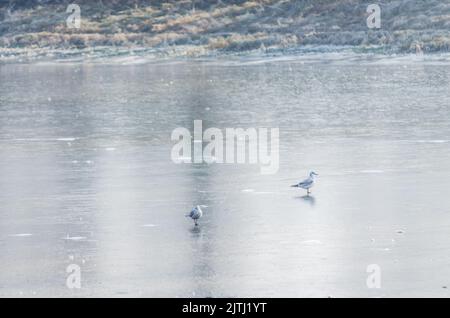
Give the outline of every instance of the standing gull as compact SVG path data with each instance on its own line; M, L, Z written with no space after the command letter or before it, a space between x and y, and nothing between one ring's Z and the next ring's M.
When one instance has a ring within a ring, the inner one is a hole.
M307 194L308 196L311 192L310 193L310 188L312 188L314 184L314 177L317 176L318 176L318 174L314 172L311 172L308 178L301 182L297 184L291 186L291 187L295 187L302 188L307 190Z
M198 204L197 206L193 208L190 212L191 213L184 215L187 217L189 217L194 220L195 226L199 225L198 224L198 219L200 219L202 217L203 213L200 206Z

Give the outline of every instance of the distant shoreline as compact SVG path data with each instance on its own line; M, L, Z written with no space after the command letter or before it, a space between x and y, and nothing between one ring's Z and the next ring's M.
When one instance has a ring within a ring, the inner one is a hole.
M346 46L342 47L334 46L308 46L286 49L271 48L264 50L254 50L242 52L231 52L209 51L200 48L192 47L177 46L172 48L150 48L136 47L132 48L116 47L100 47L80 49L21 48L0 48L0 65L9 64L24 64L44 62L70 63L114 64L121 65L144 64L169 60L198 61L208 61L218 60L230 62L240 60L248 61L257 60L295 60L302 59L304 63L323 60L329 62L344 61L348 62L354 60L375 62L380 60L405 59L416 62L420 61L446 63L450 63L450 52L436 52L425 54L417 54L393 50L381 47L356 47Z
M286 1L271 0L257 1L180 1L171 3L163 1L134 1L129 0L110 2L78 0L79 14L76 18L78 24L70 24L69 0L46 0L44 5L20 4L0 5L0 64L51 60L76 60L81 61L111 58L118 56L139 55L154 59L177 58L199 58L249 56L295 55L349 51L358 54L372 54L383 55L424 53L426 55L450 52L450 4L435 0L426 1L412 0L395 0L380 3L380 26L371 28L368 23L368 7L372 2L368 0Z

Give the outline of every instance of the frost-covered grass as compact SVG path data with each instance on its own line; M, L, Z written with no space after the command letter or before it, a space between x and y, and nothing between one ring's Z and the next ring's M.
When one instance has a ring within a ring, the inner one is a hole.
M426 52L437 52L450 51L450 0L406 0L378 1L382 9L382 29L369 31L366 24L366 6L374 1L340 0L311 0L195 1L186 0L180 1L92 1L82 0L76 1L81 7L82 20L80 29L67 29L65 20L68 15L65 11L69 0L41 0L39 5L26 5L27 1L17 1L13 9L5 5L0 5L0 52L18 52L22 49L37 50L86 49L100 47L111 47L128 48L141 47L180 52L173 47L183 47L185 55L220 54L258 50L287 50L309 45L328 46L353 46L360 48L380 47L389 52L415 52L418 48Z

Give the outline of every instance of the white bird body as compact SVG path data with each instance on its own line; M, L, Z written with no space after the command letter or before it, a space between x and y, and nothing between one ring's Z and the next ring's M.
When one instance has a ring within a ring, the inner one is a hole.
M292 185L292 187L296 187L304 189L306 189L308 195L310 194L310 190L314 185L314 179L318 174L314 172L311 172L308 178L298 183L299 184Z
M186 215L186 217L189 217L194 220L195 225L197 226L198 224L198 220L203 216L203 212L198 204L197 206L192 209L189 214Z

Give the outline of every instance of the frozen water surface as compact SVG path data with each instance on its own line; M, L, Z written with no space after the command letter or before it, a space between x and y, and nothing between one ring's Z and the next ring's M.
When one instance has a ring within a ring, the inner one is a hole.
M0 65L0 296L158 296L179 297L316 296L320 297L367 296L449 296L450 272L450 113L450 65L399 60L394 63L351 60L344 63L312 61L301 62L291 59L258 63L184 62L159 64L125 65L64 64ZM261 175L259 167L252 165L175 165L170 158L172 130L178 127L192 128L194 119L202 119L204 128L213 127L280 127L280 169L276 175ZM311 169L321 174L310 198L290 185L306 177ZM71 264L80 265L82 289L66 288L66 268ZM381 268L381 289L367 289L367 267L375 263ZM197 229L184 215L196 204L208 205Z

